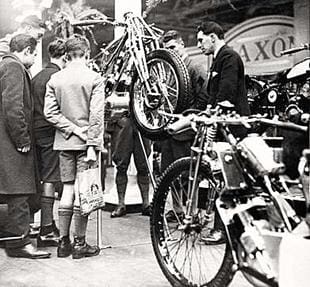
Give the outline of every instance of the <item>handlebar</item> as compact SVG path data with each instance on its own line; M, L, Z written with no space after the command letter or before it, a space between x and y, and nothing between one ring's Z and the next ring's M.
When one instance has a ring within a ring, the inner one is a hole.
M280 54L282 55L286 55L291 54L304 50L310 50L310 44L308 43L305 44L299 47L289 49L281 51Z
M176 134L181 130L191 126L191 123L195 123L202 124L209 126L216 124L229 125L240 125L250 128L252 124L263 124L268 126L279 127L290 130L292 130L306 133L308 131L308 127L299 125L289 122L283 122L275 119L271 120L264 117L260 115L244 116L240 116L235 114L221 115L207 115L204 111L199 114L193 114L185 116L181 115L171 115L169 116L177 118L180 120L168 126L167 132L171 134Z

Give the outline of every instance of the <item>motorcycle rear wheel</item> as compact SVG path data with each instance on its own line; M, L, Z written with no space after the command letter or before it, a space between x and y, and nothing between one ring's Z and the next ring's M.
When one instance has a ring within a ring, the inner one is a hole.
M223 287L228 286L233 277L232 267L233 261L230 246L227 242L219 245L207 245L200 239L207 233L207 227L203 222L204 218L203 209L198 209L194 216L196 227L189 230L183 229L184 222L172 203L172 196L177 197L183 206L183 211L185 211L185 204L187 200L187 188L190 164L191 158L182 158L170 165L164 173L160 180L157 188L154 194L151 219L151 236L153 249L161 270L172 286L194 286ZM204 179L204 186L208 186L207 193L214 187L214 180L211 180L211 171L208 164L202 163L200 167L198 177L200 182ZM175 222L168 221L167 215L169 210L175 214Z
M148 94L144 85L136 70L131 84L130 99L130 111L134 122L143 136L152 140L161 140L169 136L165 129L170 119L167 115L162 114L161 112L172 113L179 113L188 108L189 104L190 82L188 72L184 63L176 53L170 50L164 49L159 49L153 51L147 55L147 65L150 76L148 83L151 87L152 93Z

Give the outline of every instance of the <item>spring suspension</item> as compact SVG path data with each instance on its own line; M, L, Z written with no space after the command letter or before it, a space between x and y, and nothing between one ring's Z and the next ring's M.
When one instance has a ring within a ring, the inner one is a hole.
M213 153L213 144L216 136L217 130L216 124L211 126L207 128L206 139L205 137L206 142L204 148L204 153L209 155L210 157Z

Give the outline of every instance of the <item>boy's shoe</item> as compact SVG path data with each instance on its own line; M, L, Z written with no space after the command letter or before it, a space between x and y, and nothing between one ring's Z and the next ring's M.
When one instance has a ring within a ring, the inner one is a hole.
M126 210L126 206L118 205L115 210L111 213L111 218L120 217L121 217L127 214Z
M57 251L57 257L58 257L62 258L67 257L72 254L72 248L69 236L63 236L59 241Z
M28 234L30 238L36 238L38 235L40 231L40 225L38 225L30 224L29 227L29 234Z
M58 246L59 238L59 231L56 226L54 222L52 224L44 226L41 226L40 232L37 238L37 246L39 247L43 247Z
M40 247L57 247L59 242L59 237L53 232L43 235L39 234L37 238L37 246Z
M90 257L98 255L100 252L100 248L97 246L91 246L87 244L85 240L85 236L83 237L76 237L74 238L74 242L72 250L72 258L75 259L79 259L85 257Z
M52 225L53 233L56 235L54 236L60 237L60 233L59 230L56 225L55 220L52 221Z

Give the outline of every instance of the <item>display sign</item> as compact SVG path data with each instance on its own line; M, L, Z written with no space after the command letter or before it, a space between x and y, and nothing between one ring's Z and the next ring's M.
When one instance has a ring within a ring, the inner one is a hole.
M225 34L226 43L234 48L241 56L245 66L246 72L251 75L260 75L273 74L279 71L284 70L293 66L293 55L288 56L288 55L281 56L280 51L294 47L294 35L293 18L291 17L277 15L254 18L241 23L230 30Z

